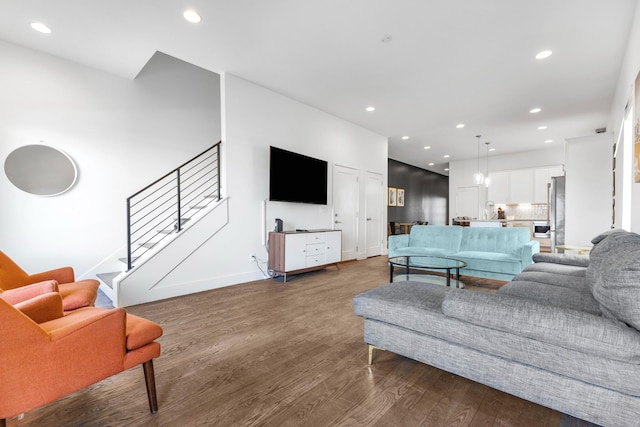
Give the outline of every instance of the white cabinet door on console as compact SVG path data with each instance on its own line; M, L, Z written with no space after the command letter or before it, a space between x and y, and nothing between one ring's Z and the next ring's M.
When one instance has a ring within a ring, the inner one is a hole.
M307 239L305 234L287 234L285 237L285 242L284 265L285 271L297 270L306 268L306 255Z
M326 233L326 263L328 264L340 262L342 254L341 247L341 231L330 231Z

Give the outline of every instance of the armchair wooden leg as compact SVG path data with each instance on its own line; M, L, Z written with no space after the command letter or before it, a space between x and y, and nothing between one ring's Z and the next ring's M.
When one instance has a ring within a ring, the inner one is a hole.
M6 427L6 419L0 419L0 427Z
M150 411L153 415L158 411L157 394L156 396L155 378L153 364L153 359L143 363L143 367L148 398ZM1 425L0 425L0 427L5 427Z

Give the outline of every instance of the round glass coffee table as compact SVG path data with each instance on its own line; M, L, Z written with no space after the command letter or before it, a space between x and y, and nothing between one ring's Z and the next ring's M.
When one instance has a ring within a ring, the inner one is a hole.
M446 272L445 279L445 285L450 287L452 283L459 288L463 288L464 284L460 280L460 269L466 267L467 263L463 261L451 258L431 256L417 256L407 255L405 256L398 256L389 258L390 278L390 282L394 282L394 269L401 269L406 275L406 280L410 280L410 275L413 275L412 270L424 271L427 270L443 270ZM455 270L455 280L451 280L452 270ZM434 280L428 280L437 282L436 276L433 276Z

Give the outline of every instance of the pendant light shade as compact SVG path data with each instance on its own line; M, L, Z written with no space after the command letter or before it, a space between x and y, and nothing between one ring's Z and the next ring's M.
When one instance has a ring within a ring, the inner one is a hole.
M482 172L480 170L480 139L481 135L476 135L477 139L477 148L478 152L477 159L477 170L473 175L473 180L474 184L479 185L481 185L484 181L484 176Z
M488 171L489 157L489 146L490 142L485 142L487 150L486 151L486 171L485 176L484 183L486 187L489 187L491 183L491 179L490 179Z

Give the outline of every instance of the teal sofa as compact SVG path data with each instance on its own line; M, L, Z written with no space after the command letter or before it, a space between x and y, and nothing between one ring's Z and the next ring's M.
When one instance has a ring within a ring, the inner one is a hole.
M508 281L523 271L532 261L533 254L541 252L539 242L530 238L530 232L527 228L513 227L500 228L486 227L437 226L430 225L426 226L416 225L411 228L410 234L388 236L388 258L399 256L411 255L422 256L435 256L453 258L466 262L467 266L459 272L464 275Z

